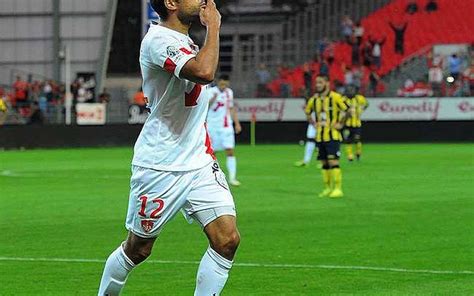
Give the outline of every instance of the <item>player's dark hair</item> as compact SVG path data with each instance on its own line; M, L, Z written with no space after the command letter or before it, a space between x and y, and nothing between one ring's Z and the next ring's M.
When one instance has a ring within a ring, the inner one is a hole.
M218 79L220 80L224 80L229 81L230 79L229 75L225 74L221 74Z
M323 80L329 81L329 76L325 74L320 74L316 77L321 78L325 79Z
M159 16L161 20L165 20L168 18L169 14L167 9L164 3L165 0L150 0L150 4L152 8L156 11Z

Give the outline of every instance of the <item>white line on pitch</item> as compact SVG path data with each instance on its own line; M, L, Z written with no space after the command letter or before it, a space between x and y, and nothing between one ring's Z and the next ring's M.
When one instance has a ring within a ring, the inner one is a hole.
M435 274L443 274L462 275L460 274L474 275L474 271L464 270L465 271L442 270L412 269L383 267L359 266L322 265L302 264L280 264L258 263L235 263L234 266L241 267L283 268L304 269L323 269L346 270L355 270L376 271L387 272L410 273ZM11 257L0 257L0 261L14 261L47 262L87 263L103 263L106 261L101 259L63 258L33 258ZM185 261L163 260L149 260L145 263L152 264L166 264L199 265L200 262L196 261Z

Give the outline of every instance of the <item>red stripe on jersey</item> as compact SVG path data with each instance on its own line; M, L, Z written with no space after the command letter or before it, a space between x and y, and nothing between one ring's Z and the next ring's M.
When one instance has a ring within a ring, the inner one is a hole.
M164 65L164 69L169 72L171 73L175 73L174 72L177 66L170 58L167 58Z
M192 52L186 48L182 47L184 48L180 48L180 51L184 52L185 54L190 55L192 54Z
M211 159L216 160L216 157L212 148L211 141L207 128L207 123L204 124L204 125L206 132L206 134L205 145L207 149L206 150L206 154L208 154L213 158Z
M196 106L197 105L197 101L201 92L202 88L202 86L201 85L196 83L194 87L190 93L185 93L185 106L188 107Z

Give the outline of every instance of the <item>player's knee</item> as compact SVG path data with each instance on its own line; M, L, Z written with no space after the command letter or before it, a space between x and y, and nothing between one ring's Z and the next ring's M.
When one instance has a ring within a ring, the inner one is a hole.
M140 244L127 241L125 245L124 250L127 256L131 259L133 263L138 264L139 264L146 260L151 254L153 246L153 243Z
M237 230L235 230L230 233L226 235L221 237L213 246L218 253L227 258L231 259L233 258L240 243L240 235Z
M228 149L226 150L226 154L229 158L230 157L234 156L234 150L232 149Z

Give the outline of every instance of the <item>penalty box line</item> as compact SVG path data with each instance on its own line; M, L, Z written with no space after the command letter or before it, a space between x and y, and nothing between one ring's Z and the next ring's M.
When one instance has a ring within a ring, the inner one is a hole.
M412 269L383 267L359 266L329 265L296 264L280 264L258 263L237 263L233 266L240 267L271 268L280 269L315 269L338 270L351 270L374 271L385 272L408 273L431 274L458 275L474 275L474 271L466 270L462 271L446 270ZM15 257L0 257L0 261L33 262L46 262L83 263L105 263L105 260L99 259L71 258L37 258ZM145 264L165 264L188 265L199 265L200 262L196 261L163 260L146 260Z

